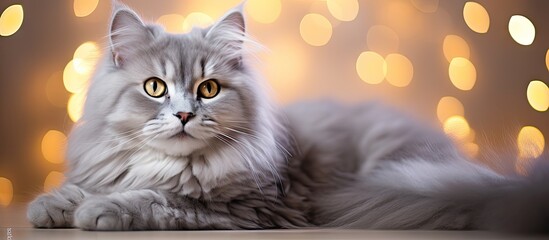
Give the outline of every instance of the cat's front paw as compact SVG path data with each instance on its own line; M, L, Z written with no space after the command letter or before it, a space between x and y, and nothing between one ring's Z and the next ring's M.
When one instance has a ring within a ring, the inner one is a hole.
M79 206L75 213L75 226L82 229L89 230L130 230L132 219L131 215L119 205L107 198L101 198L92 198L87 200Z
M42 228L62 228L73 227L72 223L73 221L73 212L76 207L76 203L55 196L53 195L45 194L40 196L30 203L27 210L27 218L31 224L35 227Z

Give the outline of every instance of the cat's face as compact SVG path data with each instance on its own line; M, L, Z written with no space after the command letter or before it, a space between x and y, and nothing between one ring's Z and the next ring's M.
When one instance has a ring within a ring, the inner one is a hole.
M111 64L107 64L102 68L108 68L105 80L96 81L90 92L93 98L88 101L102 101L101 97L110 98L112 104L106 112L108 122L121 133L135 133L142 145L147 145L172 155L187 155L199 150L211 147L220 142L232 142L231 137L240 132L245 132L254 119L254 81L247 71L242 60L241 50L244 37L244 23L242 15L239 11L233 11L212 27L205 29L195 29L190 33L183 35L168 34L158 27L143 24L137 15L130 10L124 8L114 13L111 26L112 59Z

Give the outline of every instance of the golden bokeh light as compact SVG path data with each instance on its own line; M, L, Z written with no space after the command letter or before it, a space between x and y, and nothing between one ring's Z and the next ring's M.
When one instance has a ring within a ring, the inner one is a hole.
M11 202L13 198L13 186L12 182L8 179L3 177L0 177L0 206L7 207Z
M304 16L300 23L300 34L304 41L310 45L315 46L322 46L328 43L331 38L332 34L332 26L330 22L324 16L315 13L311 13Z
M4 10L0 16L0 36L10 36L17 32L20 28L23 22L24 17L24 13L22 5L16 4L10 6Z
M546 66L549 72L549 50L548 48L545 59L546 65Z
M530 82L527 88L527 97L528 101L532 108L538 111L543 112L548 110L549 108L549 88L544 82L537 80L535 80Z
M89 76L93 70L100 57L100 49L96 42L89 41L80 45L75 51L73 58L73 66L76 71L80 74L87 75Z
M468 44L464 39L459 36L455 35L448 35L444 38L443 45L443 51L444 55L448 62L457 57L461 57L469 59L470 55L470 49Z
M382 82L385 77L387 71L386 66L385 60L382 56L375 52L370 51L366 51L361 53L358 58L356 62L356 70L360 78L365 82L371 84L378 84Z
M517 138L517 142L519 153L519 158L524 159L531 159L539 157L543 152L545 145L545 141L544 137L542 133L538 128L531 126L524 126L520 131Z
M377 52L384 55L397 52L399 47L399 37L394 30L386 26L382 25L377 25L372 27L368 30L367 37L367 45L370 50Z
M177 34L178 33L184 33L183 27L183 23L185 19L182 15L176 14L166 14L168 15L163 15L159 17L155 22L163 26L164 26L166 32Z
M69 117L73 122L77 122L81 117L82 115L86 97L85 93L85 89L83 92L73 94L69 99L67 106L67 110Z
M80 17L85 17L89 15L96 9L99 2L99 0L74 0L73 5L74 12L75 16Z
M91 72L86 73L82 73L78 71L74 63L74 60L70 60L64 69L63 74L63 82L66 89L68 91L72 93L77 93L81 92L86 88L88 84L88 80L90 76Z
M437 116L440 122L445 122L449 117L457 115L458 116L464 116L464 107L463 105L457 98L449 96L445 96L440 99L437 106Z
M463 16L466 23L469 28L475 32L480 33L486 33L489 29L490 23L490 19L489 15L487 11L483 6L476 2L467 2L463 9Z
M56 130L49 130L42 138L41 146L42 154L46 160L52 163L59 164L64 162L64 157L66 146L66 141L67 139L64 133Z
M51 171L47 176L44 181L44 191L47 192L51 191L53 189L57 188L61 186L65 179L65 177L61 172L55 171Z
M277 20L280 14L281 10L281 0L247 0L245 8L247 13L254 21L265 24L272 23Z
M521 15L514 15L509 19L508 29L512 38L518 43L522 45L528 45L532 44L535 38L536 33L535 32L535 28L532 22L527 18Z
M332 16L341 21L351 21L355 19L358 14L359 10L359 4L358 0L328 0L326 1L328 9Z
M458 57L452 59L449 65L449 76L451 81L455 87L461 90L465 91L470 90L474 87L476 80L477 76L475 66L467 59L462 57Z
M433 13L437 11L439 3L439 0L411 0L412 4L419 10L422 12L427 13Z
M479 151L479 147L476 143L470 142L465 142L467 143L460 144L460 147L465 154L470 158L476 158L478 155Z
M183 30L184 34L186 32L190 32L194 26L195 27L204 28L209 26L213 24L214 22L213 18L206 14L202 12L192 12L185 18L182 25Z
M463 116L456 115L450 117L444 122L443 127L445 133L451 138L455 140L461 141L465 141L469 135L471 130L469 125L467 121Z
M405 87L409 85L412 80L414 74L414 70L412 62L406 57L400 54L390 54L385 58L386 68L385 79L392 85L398 87Z

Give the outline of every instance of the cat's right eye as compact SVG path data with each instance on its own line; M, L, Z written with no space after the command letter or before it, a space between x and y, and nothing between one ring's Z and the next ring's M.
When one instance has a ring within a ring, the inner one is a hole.
M155 98L159 98L165 95L167 90L165 82L158 78L154 77L147 79L144 84L144 89L146 93L150 96Z

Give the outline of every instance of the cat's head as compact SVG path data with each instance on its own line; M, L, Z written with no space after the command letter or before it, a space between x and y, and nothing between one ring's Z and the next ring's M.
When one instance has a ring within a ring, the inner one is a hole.
M144 144L160 150L171 155L187 155L201 149L211 147L217 142L228 141L238 133L249 132L261 114L262 100L259 84L247 67L244 54L244 43L248 41L245 31L245 22L240 7L231 10L223 17L210 27L203 29L196 28L186 34L169 34L157 25L144 23L136 13L125 6L119 4L114 7L110 27L110 48L105 62L98 67L98 71L89 91L82 122L101 122L121 134L134 134Z

